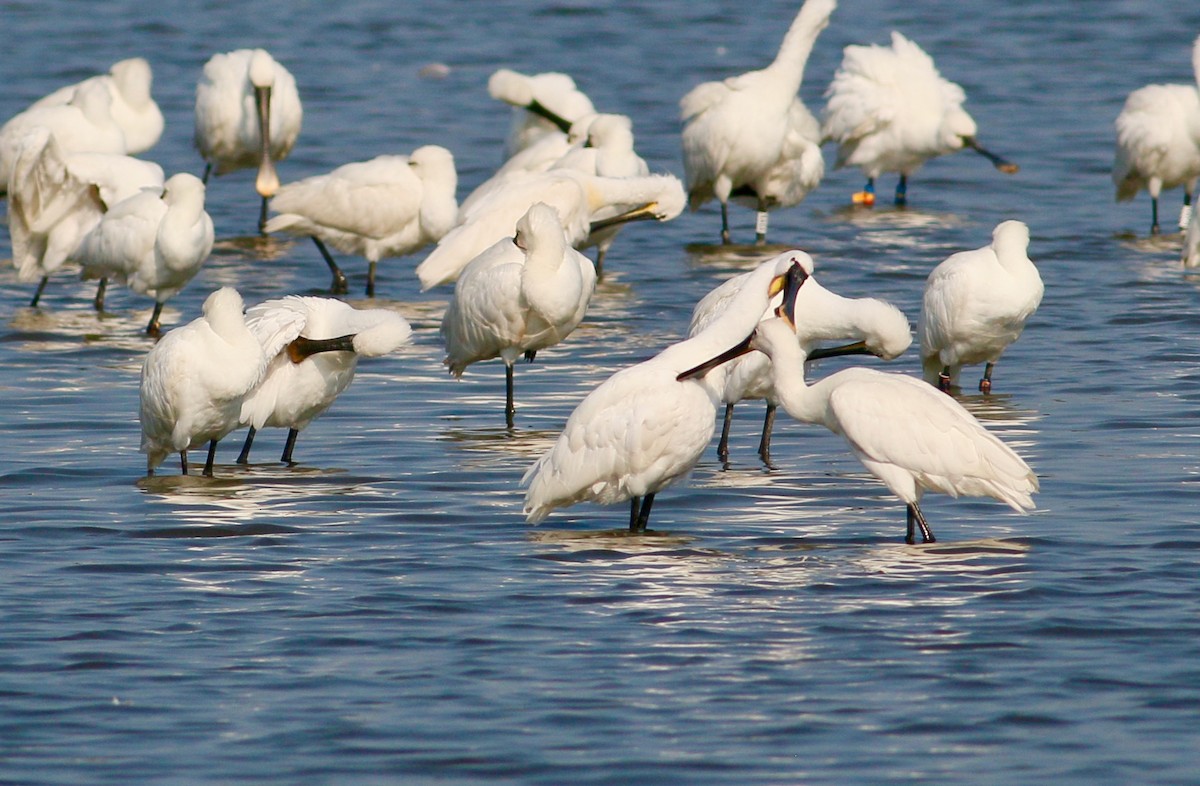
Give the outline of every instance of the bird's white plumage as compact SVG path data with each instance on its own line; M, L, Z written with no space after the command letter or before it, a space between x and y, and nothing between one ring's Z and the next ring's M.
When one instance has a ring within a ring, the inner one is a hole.
M150 64L144 58L136 57L119 61L113 64L107 74L101 74L59 89L32 104L31 108L55 106L69 103L79 88L97 82L107 89L111 100L110 113L114 121L123 131L126 144L126 152L132 155L147 151L157 143L164 129L164 119L160 109L151 94L153 76Z
M509 236L516 223L534 203L543 202L557 210L571 246L583 244L589 238L592 220L647 206L655 219L661 221L672 219L682 211L686 199L680 181L672 175L652 175L644 177L601 177L570 169L553 169L546 172L510 182L478 202L466 220L447 233L416 270L423 290L454 280L465 265L498 240Z
M1182 262L1186 268L1200 267L1200 201L1197 201L1192 207L1183 245L1182 252Z
M820 182L825 167L819 151L819 129L811 114L797 96L806 63L818 35L827 25L837 2L833 0L807 0L795 17L771 66L716 82L701 83L680 100L683 156L690 207L694 210L714 197L725 205L735 190L746 186L755 192L751 200L757 206L789 206L797 203Z
M670 347L652 359L617 372L591 392L572 413L554 445L526 473L522 482L528 486L524 509L529 522L538 523L553 510L587 500L607 504L655 493L689 475L713 435L717 393L702 379L677 380L677 375L730 348L753 330L773 295L772 286L795 263L811 271L811 258L802 251L788 251L761 264L725 312L704 331Z
M65 153L49 129L39 126L23 136L17 150L8 202L8 218L13 250L13 260L20 281L32 281L48 275L62 266L78 248L80 242L98 223L107 208L145 188L162 188L163 172L159 165L118 154L88 153Z
M327 173L284 184L272 198L272 207L278 214L268 220L264 231L316 236L342 252L362 256L372 263L384 258L406 255L440 239L455 224L457 213L456 191L457 179L453 155L443 147L430 145L417 148L410 156L384 155L368 161L349 163Z
M453 374L460 376L468 365L500 356L508 367L522 354L558 344L581 323L595 288L596 275L591 261L569 246L555 209L537 202L516 225L516 236L500 240L469 263L456 281L455 293L442 320L441 331L447 354L445 363Z
M260 167L260 180L264 177L261 150L262 136L255 87L268 87L270 94L269 130L269 156L271 161L279 161L287 157L301 132L303 111L294 78L289 71L262 49L244 49L215 55L206 63L196 89L194 140L200 154L219 175L245 168ZM256 184L261 195L267 197L274 193L274 188ZM251 78L252 67L262 84L256 85Z
M528 75L509 69L499 69L489 77L488 88L490 96L513 106L511 126L506 143L506 156L510 157L538 141L544 136L563 132L552 121L526 109L534 101L570 124L596 111L589 97L578 89L574 81L569 75L557 72L550 72Z
M113 117L111 111L112 100L107 87L99 82L81 85L67 103L29 108L10 119L0 129L0 189L7 190L23 137L40 127L50 131L63 153L91 152L127 154L126 136Z
M1115 122L1116 138L1112 175L1118 201L1131 200L1140 190L1147 190L1155 204L1162 190L1184 186L1189 196L1195 192L1196 181L1200 176L1200 35L1193 44L1192 61L1195 82L1191 84L1154 84L1137 89L1129 94Z
M1028 319L1036 310L1042 299L1044 288L1039 272L1027 255L1030 231L1023 222L1010 220L1000 223L994 230L991 244L982 248L954 254L935 267L926 280L918 328L924 376L931 384L937 384L939 376L947 368L951 384L957 384L961 368L966 365L996 362L1007 347L1019 337Z
M1038 490L1038 479L1022 458L984 427L957 401L915 378L863 368L844 369L808 386L803 375L804 354L786 321L772 318L760 324L751 345L771 356L778 399L789 415L801 421L820 424L843 437L862 464L906 504L918 503L925 489L956 496L988 496L1003 502L1019 512L1034 509L1032 494Z
M912 173L931 158L963 149L965 137L975 137L977 124L963 108L965 94L960 86L943 78L928 55L916 44L896 31L891 33L891 45L846 46L841 63L826 92L827 102L823 113L822 134L824 139L838 144L837 166L858 166L869 179L886 172Z
M259 342L245 324L242 299L235 289L224 287L209 295L204 304L203 316L164 335L148 353L142 368L140 390L141 451L147 454L147 469L151 474L167 455L221 439L239 425L242 398L260 381L268 361Z
M204 208L205 187L199 179L189 173L178 173L167 180L161 191L145 189L111 207L75 250L73 258L83 266L85 277L117 279L139 294L148 295L161 304L182 289L196 274L212 250L214 239L213 223Z
M240 412L240 423L256 428L277 427L302 430L328 409L353 380L359 356L381 356L400 348L411 340L412 330L406 319L388 309L358 309L333 298L289 296L266 301L248 308L245 323L259 341L268 360L267 369L260 383L244 397ZM318 352L296 363L289 358L285 347L301 335L308 339L328 339L354 334L354 351Z

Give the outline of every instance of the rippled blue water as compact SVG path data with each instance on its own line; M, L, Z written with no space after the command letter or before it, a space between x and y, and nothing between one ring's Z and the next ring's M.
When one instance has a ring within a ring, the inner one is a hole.
M1200 607L1197 600L1200 403L1200 281L1177 266L1178 235L1149 240L1147 199L1116 206L1109 181L1113 121L1128 91L1152 81L1186 82L1200 10L1177 2L1016 3L844 0L814 51L801 95L815 108L846 43L884 42L893 27L916 39L966 91L984 142L1023 166L1007 178L969 154L932 162L910 183L910 209L847 210L859 173L836 170L801 207L772 215L771 240L812 250L823 284L843 294L884 296L916 319L923 276L951 251L983 245L1000 219L1026 220L1047 290L1040 312L997 370L995 395L962 400L1029 459L1043 481L1036 514L1023 518L992 502L930 497L925 508L943 542L925 548L902 545L903 512L827 432L780 420L770 472L754 458L760 406L741 407L728 471L707 454L690 485L660 495L650 538L619 537L625 507L580 506L527 528L516 483L582 396L607 375L679 338L695 300L752 259L713 253L719 219L714 208L623 233L587 321L567 343L518 368L518 430L503 430L501 366L477 365L459 382L443 374L437 328L448 291L419 294L411 258L382 264L379 292L417 327L413 347L362 366L355 385L299 439L296 467L275 465L283 435L261 433L251 468L235 467L237 435L221 448L217 478L143 477L135 409L147 303L113 290L104 317L90 311L91 286L59 276L36 311L10 267L0 269L0 689L0 781L16 783L930 783L1179 783L1200 781ZM280 171L285 180L436 141L455 152L462 196L498 164L509 113L486 96L485 79L497 67L569 71L600 108L633 116L639 149L656 170L681 174L676 101L693 84L766 64L799 2L656 2L348 2L72 3L0 3L0 116L132 53L151 60L168 131L151 155L169 172L201 169L191 146L191 100L201 64L213 52L264 44L295 73L307 111L300 143ZM170 325L194 318L206 293L234 283L250 302L325 285L324 265L308 243L250 243L257 205L244 173L211 184L208 205L222 242L203 272L166 310ZM753 217L737 210L735 233L748 239ZM361 292L365 265L348 260L353 289ZM418 75L433 62L450 66L443 80ZM912 350L892 367L917 373Z

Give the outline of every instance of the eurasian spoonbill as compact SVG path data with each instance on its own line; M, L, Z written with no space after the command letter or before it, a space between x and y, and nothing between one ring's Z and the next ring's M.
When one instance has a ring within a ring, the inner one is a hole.
M573 79L567 74L550 72L528 75L505 68L495 71L488 80L488 92L493 98L513 106L513 118L506 145L506 156L511 157L547 134L566 134L573 123L584 117L595 113L595 109L589 97L578 89Z
M61 105L69 103L79 88L86 84L99 83L106 87L111 98L110 112L114 121L124 132L127 153L132 155L144 152L154 146L160 138L164 129L164 119L160 109L151 94L153 76L150 64L144 58L136 57L119 61L113 64L107 74L101 74L59 89L32 104L32 108Z

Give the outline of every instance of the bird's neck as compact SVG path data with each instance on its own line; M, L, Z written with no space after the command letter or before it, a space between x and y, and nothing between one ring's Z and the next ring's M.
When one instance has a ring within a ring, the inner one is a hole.
M782 84L786 83L790 88L789 95L794 95L800 88L805 68L817 37L828 23L828 14L826 10L814 7L816 3L806 3L793 21L782 42L776 57L767 70L777 73Z

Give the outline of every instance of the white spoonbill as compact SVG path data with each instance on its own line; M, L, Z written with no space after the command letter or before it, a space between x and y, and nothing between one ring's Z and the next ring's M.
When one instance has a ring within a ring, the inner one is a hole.
M984 156L1000 171L1011 174L1019 171L1016 165L981 147L976 140L977 124L962 107L966 97L962 87L941 77L931 58L919 46L896 31L891 34L891 46L846 46L841 64L827 90L822 129L823 139L838 143L836 167L858 166L868 178L865 190L854 195L854 202L871 206L875 200L875 179L885 172L899 172L894 202L900 206L907 202L907 178L931 158L970 148Z
M870 354L889 361L898 357L911 345L912 335L907 318L892 304L873 298L847 298L825 289L814 277L809 277L796 297L795 309L798 316L796 335L809 360L848 354ZM722 462L728 461L728 446L734 406L739 401L765 399L767 403L758 452L764 462L770 465L770 442L778 402L775 397L769 359L764 353L753 352L725 363L708 373L708 384L718 391L725 408L721 436L718 443L718 456ZM693 311L688 335L694 335L704 329L727 308L750 274L744 273L727 280L699 301ZM821 341L849 341L854 343L828 348L816 348ZM769 307L763 315L764 319L773 317L774 309Z
M452 374L460 378L469 364L498 357L504 362L506 378L506 422L510 430L514 426L513 364L521 354L531 363L538 351L561 342L581 323L595 288L596 275L593 263L569 245L555 209L536 202L517 223L515 236L500 240L469 263L456 281L455 293L442 320L441 331L447 354L445 362Z
M259 341L245 324L242 298L234 288L224 287L210 294L204 303L202 316L165 334L148 353L142 367L140 389L141 452L147 453L147 475L153 475L156 467L172 452L180 453L182 474L188 474L187 451L208 442L209 448L203 474L211 477L217 442L239 426L243 397L255 387L263 376L268 360Z
M203 179L206 183L211 172L220 175L246 168L257 167L255 187L262 200L259 223L260 231L267 220L268 201L280 186L274 162L287 158L301 130L302 109L295 81L290 72L263 49L243 49L213 56L205 65L196 89L194 142L206 165Z
M0 128L0 190L7 191L21 142L26 135L40 127L44 127L52 133L63 153L92 152L123 154L127 152L125 135L111 115L111 99L107 88L102 83L91 83L80 87L67 104L30 108L13 117Z
M788 251L761 264L718 319L702 332L668 348L650 360L619 371L595 388L574 410L554 445L525 474L521 484L528 486L523 509L530 524L539 522L555 509L586 501L610 504L631 499L629 527L632 532L645 531L655 494L688 476L713 436L717 394L702 378L678 380L678 375L729 347L752 332L772 298L781 291L795 293L794 282L811 270L811 258L802 251ZM785 294L783 309L787 312L793 304Z
M784 315L761 322L749 340L723 357L757 348L770 356L777 398L790 416L802 422L820 424L843 437L862 465L907 505L906 543L915 543L915 529L919 526L924 543L936 540L918 504L924 490L931 490L955 496L990 496L1022 513L1035 507L1031 495L1038 490L1038 479L1022 458L986 429L958 402L913 377L858 367L842 370L808 386L803 373L805 354L793 331L793 322ZM680 376L685 379L706 371L710 364L705 364Z
M443 147L432 145L417 148L410 156L383 155L369 161L346 164L328 173L282 185L271 203L279 214L268 220L263 230L268 233L282 231L311 237L333 274L331 288L334 293L346 293L347 279L325 246L326 242L343 252L364 256L368 262L366 297L374 297L377 262L382 258L404 256L441 239L456 223L458 208L456 197L457 177L453 155Z
M508 183L479 202L469 218L446 234L416 270L423 290L454 280L469 262L497 241L510 235L516 223L535 202L544 202L557 210L572 247L584 244L593 232L635 220L667 221L681 214L686 199L680 181L674 175L652 175L645 177L596 177L573 169L553 169L540 174Z
M246 324L262 345L269 362L262 380L243 400L239 419L250 428L236 463L246 464L256 433L264 427L287 427L288 433L280 461L291 465L296 440L300 432L328 409L354 379L358 357L378 357L394 351L411 341L412 328L406 320L394 311L383 309L358 309L333 298L289 296L262 302L246 311Z
M168 179L161 191L144 190L112 207L82 241L72 256L83 266L85 278L99 278L101 283L96 300L97 309L103 309L103 287L109 277L122 281L133 291L154 298L155 304L147 329L147 334L156 335L161 331L160 318L164 303L186 285L196 274L210 253L214 242L213 224L204 207L205 187L199 178L187 173L179 173Z
M567 133L571 124L587 115L595 114L595 108L588 96L578 89L573 79L567 74L552 72L529 75L507 69L498 69L488 80L488 91L491 97L513 106L513 118L506 145L507 156L512 156L548 134Z
M1008 220L995 226L990 246L953 254L934 268L927 278L918 329L925 380L945 391L957 384L963 365L987 363L978 389L985 394L991 392L993 367L1006 348L1019 337L1028 319L1038 309L1044 289L1038 270L1028 257L1029 229L1022 221Z
M107 208L145 188L162 188L163 172L159 165L118 154L90 153L65 153L48 127L36 127L22 138L18 146L8 194L8 220L15 266L21 282L40 281L30 305L37 306L51 274L67 262L82 240L97 224Z
M153 76L150 64L144 58L136 57L119 61L113 64L107 74L101 74L59 89L35 102L32 108L68 104L78 89L86 84L99 83L107 89L111 98L110 112L114 121L123 130L128 154L144 153L157 143L164 129L164 119L160 109L151 94Z
M732 195L750 199L758 210L756 242L765 243L768 209L797 204L819 183L825 169L819 147L819 126L797 96L809 56L819 33L826 27L836 6L835 0L806 0L789 27L774 61L767 67L721 81L701 83L680 100L683 155L690 209L695 210L714 197L721 203L722 243L730 243L727 204Z
M1163 188L1184 187L1184 200L1180 218L1180 227L1186 229L1190 212L1189 208L1200 173L1200 35L1193 44L1192 61L1195 82L1191 84L1152 84L1131 92L1115 122L1116 140L1112 176L1118 201L1129 201L1145 188L1151 197L1152 217L1151 234L1159 233L1158 198Z

